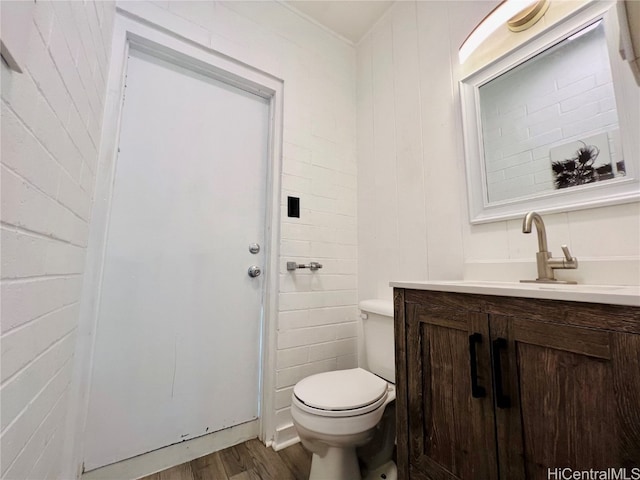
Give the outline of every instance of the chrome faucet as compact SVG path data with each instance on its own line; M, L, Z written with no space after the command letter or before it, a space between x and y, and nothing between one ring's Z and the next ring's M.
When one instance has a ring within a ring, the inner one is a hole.
M568 245L561 245L565 258L553 258L551 252L548 252L545 226L541 216L535 212L529 212L524 216L522 228L523 233L527 234L531 233L533 223L536 227L539 250L536 255L538 275L537 280L520 280L524 283L556 283L575 284L575 281L564 281L555 279L554 269L576 269L578 266L578 260L571 256Z

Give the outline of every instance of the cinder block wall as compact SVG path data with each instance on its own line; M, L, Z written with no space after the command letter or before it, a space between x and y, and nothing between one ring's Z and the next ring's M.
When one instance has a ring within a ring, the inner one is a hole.
M25 58L17 58L25 71L21 74L12 71L2 61L1 126L1 267L1 342L2 358L0 394L2 398L1 421L2 479L59 479L64 438L69 397L81 287L101 129L114 14L114 2L97 1L35 2L28 26L28 43ZM3 15L9 15L10 1L0 3Z

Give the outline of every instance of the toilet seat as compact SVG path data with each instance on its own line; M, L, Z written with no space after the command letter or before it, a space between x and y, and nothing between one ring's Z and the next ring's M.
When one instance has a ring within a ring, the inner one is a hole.
M387 397L389 385L385 380L361 368L326 372L310 376L300 381L294 388L292 400L301 410L321 416L330 417L340 417L361 415L372 411L383 405Z

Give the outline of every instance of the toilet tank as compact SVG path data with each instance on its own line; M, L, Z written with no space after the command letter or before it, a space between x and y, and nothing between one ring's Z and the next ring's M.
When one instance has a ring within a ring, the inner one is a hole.
M362 314L363 324L365 357L367 361L368 370L390 382L395 383L395 356L394 337L393 304L391 300L363 300L358 304Z

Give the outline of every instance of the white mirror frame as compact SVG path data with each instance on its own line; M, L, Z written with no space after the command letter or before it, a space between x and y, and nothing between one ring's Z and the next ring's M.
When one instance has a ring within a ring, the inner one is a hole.
M595 1L588 4L501 57L480 68L464 78L460 82L466 170L470 224L485 223L522 217L526 212L534 210L540 213L555 213L631 202L640 200L640 90L627 63L621 59L618 50L620 30L617 10L613 1ZM598 20L603 18L609 53L626 171L625 179L606 182L601 182L496 202L488 202L479 95L479 87Z

